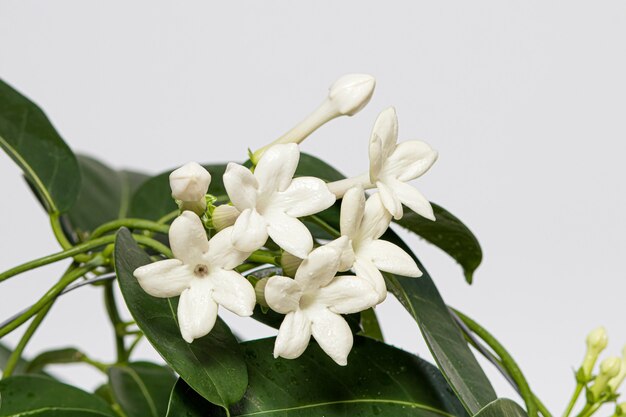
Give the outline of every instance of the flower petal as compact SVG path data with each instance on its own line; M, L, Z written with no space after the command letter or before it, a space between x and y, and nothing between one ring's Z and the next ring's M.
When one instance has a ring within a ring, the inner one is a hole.
M308 313L312 323L311 330L313 336L324 352L328 355L338 364L342 366L347 365L347 357L353 345L353 337L349 326L344 318L324 308L320 308L314 312Z
M211 180L211 175L206 169L196 162L190 162L173 171L169 176L169 181L172 192L172 197L179 200L186 201L193 201L204 200L206 194L208 190Z
M393 189L386 184L379 180L376 184L377 188L378 188L381 200L384 206L391 215L397 220L401 218L403 214L403 210L401 202L398 197L395 193Z
M143 290L154 297L168 298L180 295L182 291L188 287L193 277L193 269L177 259L168 259L145 265L136 269L134 274Z
M311 323L304 313L300 310L295 310L297 311L288 313L280 326L273 353L275 358L280 357L288 359L294 359L300 356L307 348L311 335Z
M357 277L367 280L372 286L378 295L379 297L379 302L381 302L387 297L387 288L382 274L381 273L372 262L372 261L364 256L360 256L357 253L357 258L354 265L354 269Z
M300 177L293 179L287 189L274 195L271 202L271 207L279 207L290 216L295 217L300 217L318 213L333 205L337 198L331 193L323 180L313 177Z
M341 234L353 238L361 224L365 207L365 195L362 186L356 186L351 188L344 194L341 205L340 218L340 226Z
M399 247L392 243L384 240L375 240L360 248L358 256L370 259L377 269L384 271L409 277L420 277L422 274L413 258Z
M174 220L169 231L169 241L174 257L189 265L194 265L201 262L203 255L208 249L209 245L205 230L201 220L196 214L190 211L184 211L181 215Z
M208 279L194 279L191 283L190 287L182 292L179 301L177 315L182 338L189 343L192 343L194 339L204 336L210 332L216 322L218 305L211 299L212 287Z
M224 307L230 311L240 316L251 316L256 302L256 298L254 288L248 280L238 273L234 271L219 270L213 272L205 279L210 280L213 288L212 298L218 304Z
M434 221L436 220L431 204L416 188L406 183L393 179L389 179L388 185L392 188L394 193L401 202L415 212L428 219Z
M272 276L267 282L264 293L265 299L269 307L273 310L279 313L284 314L297 310L299 305L300 299L302 295L302 291L300 285L293 279L282 276Z
M350 269L354 265L355 257L353 247L351 242L348 237L344 235L339 238L332 241L326 244L325 246L335 248L341 252L340 260L338 268L338 271L346 271Z
M375 183L378 179L384 163L382 147L382 142L381 138L377 135L373 133L369 145L369 179L371 183Z
M204 257L205 262L213 267L222 268L228 270L233 269L243 263L252 252L247 252L241 251L235 248L232 242L232 236L234 227L228 227L212 237L209 242L209 248Z
M380 113L375 122L372 132L372 138L376 136L381 139L381 148L383 161L387 159L393 152L396 146L398 135L398 123L395 108L389 107Z
M227 165L227 169L223 175L223 182L226 190L233 204L241 211L255 207L259 185L256 178L249 169L238 164L232 162Z
M248 252L252 252L262 247L267 240L268 236L267 224L263 217L254 209L245 209L236 220L231 233L232 243L235 248L241 251Z
M303 260L295 275L295 280L300 286L304 292L326 286L335 276L337 272L341 255L341 251L333 246L326 245L317 248L310 253L307 258Z
M365 310L378 304L379 294L375 291L373 287L366 279L355 276L349 276L338 276L334 279L326 286L320 289L317 296L317 301L324 304L331 311L338 314L347 314L356 313Z
M361 242L377 239L384 234L389 227L391 220L391 215L385 207L382 202L380 193L370 195L366 202L362 219L360 226L354 239L358 243L354 246L359 246Z
M260 191L264 193L278 191L284 191L289 186L297 167L299 160L299 150L297 144L292 143L288 144L280 144L274 145L264 152L255 169L254 174L258 181Z
M415 140L400 143L384 163L381 176L391 176L405 182L419 177L429 170L437 159L438 153L424 142Z
M214 227L219 231L220 231L228 227L233 226L236 220L241 213L237 208L228 204L224 204L216 207L213 211L211 219Z
M267 232L277 245L283 249L300 258L306 258L313 246L313 240L309 231L300 220L293 218L282 212L277 210L265 213L264 218L268 225Z

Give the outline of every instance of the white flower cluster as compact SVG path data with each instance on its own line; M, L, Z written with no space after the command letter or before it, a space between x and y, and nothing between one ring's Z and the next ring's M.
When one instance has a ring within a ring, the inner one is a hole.
M312 177L294 177L300 156L298 144L321 124L338 116L355 114L370 100L375 83L371 76L357 74L344 76L334 83L326 100L314 113L285 135L252 156L253 170L235 163L228 164L223 180L230 203L206 210L206 195L212 177L197 163L189 163L170 174L171 195L178 201L182 214L170 225L169 240L175 259L162 260L139 268L133 273L145 291L155 297L179 296L178 319L182 336L188 343L209 333L214 325L219 305L241 316L252 316L256 301L255 289L236 269L271 239L288 256L302 259L293 277L275 275L264 283L263 302L273 310L285 315L276 340L274 357L296 358L304 352L312 336L329 356L340 365L346 365L353 341L352 332L342 314L356 313L375 306L385 299L387 292L382 271L416 278L422 274L414 260L398 246L380 238L388 228L392 218L402 218L403 204L426 218L434 220L431 205L418 191L406 183L426 172L437 158L437 153L421 141L409 141L397 144L397 118L393 108L383 111L375 123L370 141L370 173L331 183ZM316 214L332 206L341 197L340 235L334 240L316 247L311 233L299 218ZM212 225L220 231L209 240L201 215L212 216ZM374 188L380 191L367 197L364 190Z

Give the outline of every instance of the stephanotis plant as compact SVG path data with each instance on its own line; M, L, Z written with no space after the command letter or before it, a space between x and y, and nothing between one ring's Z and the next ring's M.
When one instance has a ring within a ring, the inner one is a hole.
M37 106L0 80L0 145L22 169L26 180L47 213L61 250L0 273L0 282L54 262L67 261L67 271L31 305L0 323L0 338L18 329L24 329L17 346L0 345L0 416L74 417L327 416L553 416L529 385L518 365L502 345L473 319L446 304L415 254L393 230L403 227L442 249L460 264L469 285L482 257L477 239L460 220L441 207L428 201L413 185L437 161L437 152L420 140L399 141L397 115L392 107L380 112L369 139L369 160L367 172L347 178L321 160L301 152L300 144L320 126L337 117L354 115L370 101L376 83L370 75L352 74L337 79L320 107L280 138L252 153L244 163L204 165L194 162L153 177L134 171L117 171L92 158L73 153ZM72 347L56 346L35 356L25 354L27 345L61 296L86 285L100 286L113 330L116 360L108 364ZM610 357L595 366L608 341L604 328L590 332L584 359L575 376L574 392L563 416L590 417L600 410L615 416L626 416L626 403L619 403L619 388L626 376L626 357ZM427 344L435 364L385 343L375 310L390 291L415 320ZM47 370L48 365L79 362L102 371L106 380L93 394L71 386ZM222 308L277 329L276 338L241 341L246 335L234 335L218 315ZM478 353L492 363L519 394L517 399L498 398L474 354ZM134 348L145 338L161 356L162 364L133 360ZM117 285L130 316L118 309Z

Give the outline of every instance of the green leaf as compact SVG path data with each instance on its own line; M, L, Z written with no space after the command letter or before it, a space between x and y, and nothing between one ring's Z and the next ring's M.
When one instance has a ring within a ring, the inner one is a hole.
M87 393L79 389L45 377L30 375L28 376L14 376L0 381L0 396L2 400L0 411L0 417L31 415L44 417L71 416L75 417L84 416L105 416L116 417L111 409L102 399L95 395Z
M107 222L127 217L131 196L137 188L148 176L143 174L127 171L117 171L90 157L82 155L77 155L78 161L82 176L82 182L79 194L76 202L67 215L73 228L80 240L84 240L97 227Z
M286 417L295 416L299 417L370 416L375 415L401 417L406 416L466 416L462 407L437 369L426 361L403 351L368 338L357 336L346 367L337 366L315 343L311 344L300 358L294 360L274 359L272 353L275 338L251 341L243 344L249 371L249 387L243 400L230 408L231 416ZM180 380L173 391L167 417L183 416L192 417L211 415L210 407Z
M29 181L35 188L46 205L46 209L51 213L61 213L67 211L77 199L81 178L76 158L71 150L59 135L41 109L6 83L0 79L0 146L20 167Z
M480 264L482 260L482 251L479 243L473 232L456 217L442 207L435 204L431 203L436 218L435 222L424 218L405 206L403 218L395 222L401 226L415 233L423 238L427 241L443 250L459 263L463 269L466 281L471 285L473 278L473 274Z
M363 329L360 334L361 334L384 343L384 337L377 318L374 308L370 308L360 313L360 322Z
M175 202L171 196L171 190L169 184L169 176L173 169L172 169L151 178L144 182L136 191L131 201L129 213L129 217L137 217L155 221L177 209ZM222 177L226 169L226 165L204 165L211 175L212 179L208 192L215 196L225 196L226 192L222 181Z
M511 400L504 398L500 398L489 404L475 415L475 417L527 417L527 413L517 404Z
M0 343L0 370L4 370L4 368L10 356L11 356L12 350L7 347L4 344ZM19 375L27 373L26 369L28 365L28 361L20 357L19 359L13 373L15 375Z
M330 165L316 157L305 153L301 153L299 163L294 177L309 176L313 176L321 179L327 182L337 181L345 178L345 176Z
M124 365L116 365L109 368L109 383L113 397L127 417L163 417L167 410L169 396L177 379L169 368L146 362L137 362Z
M115 257L116 271L124 299L135 321L150 342L170 366L175 371L191 386L211 402L225 407L238 401L245 391L247 384L246 366L237 341L224 322L218 319L210 334L189 344L182 340L176 318L178 298L166 299L152 297L144 292L132 274L135 269L151 262L150 258L135 242L127 229L121 229L118 234L115 246Z
M53 364L82 362L85 354L74 348L62 348L43 352L31 360L26 367L25 371L28 373L35 373L43 370L48 365Z
M402 240L393 231L389 230L383 237L400 247L413 256L423 274L420 278L411 278L386 274L387 288L391 291L418 323L427 344L440 369L468 411L474 414L491 402L496 399L496 395L490 383L475 357L470 350L459 329L453 320L445 304L427 271Z

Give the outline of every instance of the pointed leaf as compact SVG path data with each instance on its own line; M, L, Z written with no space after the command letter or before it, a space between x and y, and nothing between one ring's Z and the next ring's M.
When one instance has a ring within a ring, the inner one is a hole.
M186 343L181 337L176 317L178 298L166 299L152 297L144 292L132 274L135 269L151 262L149 257L135 242L127 229L121 229L118 234L115 246L115 257L116 271L124 299L134 319L149 341L171 367L176 372L192 387L210 401L221 406L227 406L239 400L245 391L247 384L246 366L237 341L225 323L219 319L210 333L206 336L196 340L191 344Z
M477 413L474 417L527 417L527 413L517 404L511 400L505 398L501 398L491 403Z
M26 372L31 373L42 371L47 365L63 363L73 363L82 362L84 358L84 354L75 348L63 348L42 352L30 361L26 368Z
M50 213L61 213L66 211L72 206L78 195L81 178L76 158L71 150L59 135L40 108L0 79L0 146L20 167L29 181L37 191L41 199L45 202L46 208Z

